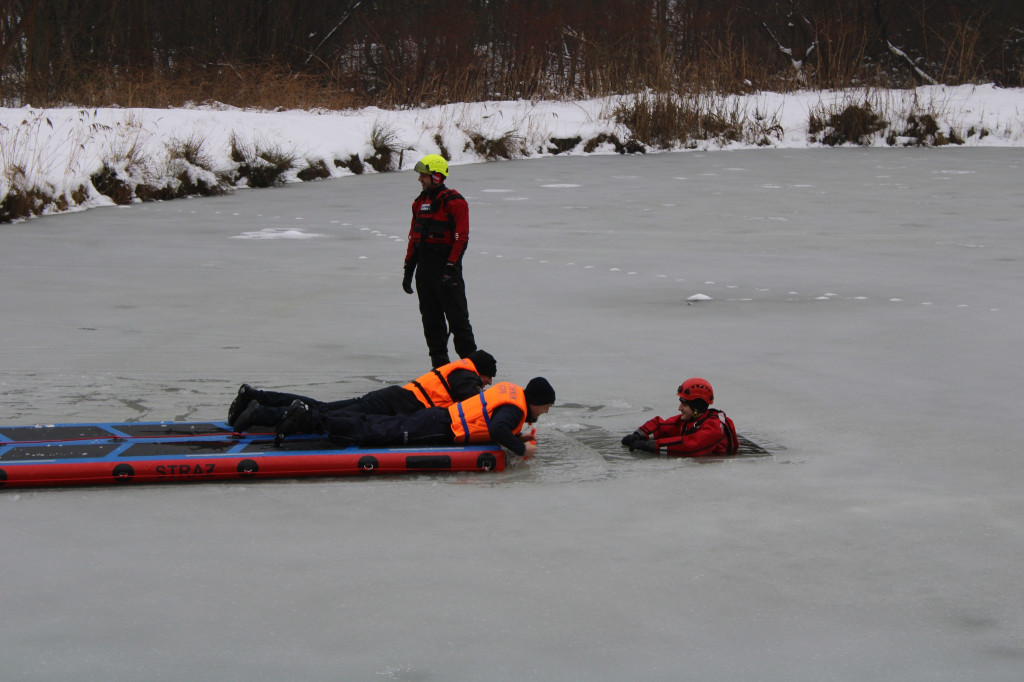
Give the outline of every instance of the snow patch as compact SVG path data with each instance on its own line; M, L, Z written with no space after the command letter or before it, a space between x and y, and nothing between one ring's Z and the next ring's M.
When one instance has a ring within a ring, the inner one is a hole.
M259 231L243 232L242 234L233 236L230 238L237 239L270 240L281 239L309 239L323 237L323 234L306 232L300 229L290 228L265 228Z

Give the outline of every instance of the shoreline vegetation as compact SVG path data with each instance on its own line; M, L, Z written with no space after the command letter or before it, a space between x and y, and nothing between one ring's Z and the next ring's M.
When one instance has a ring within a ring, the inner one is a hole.
M984 108L986 95L1001 90L991 86L929 86L907 91L850 89L844 91L741 95L642 93L576 102L500 102L452 105L391 112L373 107L343 111L266 111L237 109L219 104L163 110L106 108L0 109L0 223L105 205L220 195L241 188L264 188L286 183L407 169L424 153L439 153L457 164L563 154L641 154L650 152L741 148L867 146L902 147L937 147L978 144L1015 145L1024 137L1024 110L988 125L978 111ZM304 126L303 120L352 129L347 149L312 148L291 138L288 126ZM566 108L583 110L577 121L568 116L550 126ZM219 116L231 127L213 130L207 121ZM154 127L153 120L179 118L179 123ZM975 103L964 104L978 90L984 91ZM275 118L288 117L288 125L278 127Z
M578 100L640 92L741 94L806 90L909 89L922 85L992 83L999 87L1024 87L1024 5L1018 0L931 0L916 4L895 0L445 0L442 6L408 0L246 0L176 0L173 4L122 0L6 0L0 4L0 106L163 108L214 101L241 108L300 109L417 108L464 102L519 100Z
M0 14L0 223L94 206L221 194L234 189L408 168L413 155L438 152L458 163L569 153L645 153L651 151L802 145L947 146L1018 137L1021 112L993 123L956 103L963 88L1016 89L1024 88L1024 4L1017 0L937 0L911 7L897 0L485 0L449 0L441 12L432 4L397 0L194 1L143 4L134 0L8 0ZM324 119L364 121L349 143L328 150L297 142L274 121L298 110ZM267 113L214 133L186 115L174 126L159 123L176 112L243 112ZM563 116L558 106L580 108L585 115L553 124L540 115Z

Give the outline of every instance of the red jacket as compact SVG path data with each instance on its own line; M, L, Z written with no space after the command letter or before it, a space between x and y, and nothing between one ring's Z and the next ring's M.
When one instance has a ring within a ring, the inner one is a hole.
M674 456L696 457L719 454L734 454L736 438L734 428L725 413L715 409L710 409L694 422L683 422L680 414L667 419L655 417L637 429L652 439L659 453Z
M412 219L405 260L406 265L415 265L421 256L454 264L459 262L467 246L469 229L468 206L464 198L456 191L441 185L427 192L422 192L412 204Z

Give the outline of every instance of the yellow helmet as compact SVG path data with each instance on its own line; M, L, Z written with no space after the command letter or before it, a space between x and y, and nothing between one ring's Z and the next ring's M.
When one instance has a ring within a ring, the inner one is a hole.
M448 174L448 163L443 157L437 154L428 154L415 164L415 169L418 173L425 174L431 174L438 173L447 178Z

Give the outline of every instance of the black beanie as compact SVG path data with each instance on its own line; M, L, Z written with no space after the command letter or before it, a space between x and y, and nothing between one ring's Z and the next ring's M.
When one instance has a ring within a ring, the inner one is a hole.
M495 358L487 352L482 350L477 350L467 356L468 359L472 361L478 372L481 376L495 377L497 373L496 362Z
M525 396L528 404L533 405L546 405L553 404L556 398L554 389L548 381L542 377L537 377L530 380L525 389Z

